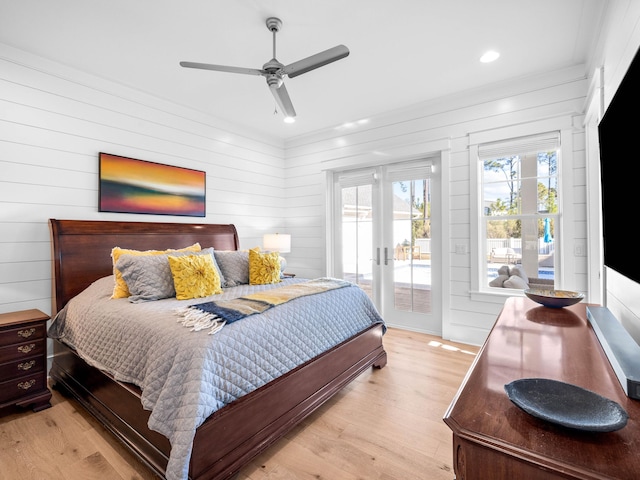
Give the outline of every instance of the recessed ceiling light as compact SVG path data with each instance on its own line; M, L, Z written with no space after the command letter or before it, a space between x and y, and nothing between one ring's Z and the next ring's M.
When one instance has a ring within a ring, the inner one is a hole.
M498 52L494 51L488 51L482 55L480 59L481 62L485 63L489 63L495 61L500 55Z

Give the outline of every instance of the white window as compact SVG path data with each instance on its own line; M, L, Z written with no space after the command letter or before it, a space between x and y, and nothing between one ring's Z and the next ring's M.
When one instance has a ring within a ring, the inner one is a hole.
M479 264L479 291L533 288L553 288L559 264L556 255L557 238L559 233L558 223L560 219L560 197L558 175L560 156L560 131L480 144L477 145L477 169L479 180L478 226L480 235L478 250Z

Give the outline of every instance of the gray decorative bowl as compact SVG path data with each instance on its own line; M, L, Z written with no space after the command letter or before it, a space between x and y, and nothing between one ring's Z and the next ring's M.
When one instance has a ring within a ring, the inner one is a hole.
M552 308L560 308L572 305L578 303L585 298L582 293L564 290L542 289L527 289L523 291L527 297L536 302L544 306Z
M504 386L506 393L512 402L526 412L540 419L566 427L581 430L595 432L610 432L618 430L626 426L629 417L627 412L616 402L598 394L575 385L544 378L527 378L514 381Z

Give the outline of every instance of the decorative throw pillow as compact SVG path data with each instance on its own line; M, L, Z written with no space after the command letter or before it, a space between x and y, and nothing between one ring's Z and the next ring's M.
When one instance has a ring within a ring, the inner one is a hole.
M216 294L222 293L220 278L214 265L214 261L211 255L193 255L179 256L168 255L168 260L172 275L177 299L182 300L205 297Z
M130 293L128 300L132 303L137 303L174 297L176 296L173 278L168 259L169 254L149 255L140 255L142 256L123 254L115 265L121 272ZM200 255L209 255L213 259L213 248L207 248L197 252L184 251L180 252L172 252L171 256Z
M244 251L214 250L214 257L220 269L222 276L221 278L223 287L231 287L249 283L249 253L245 249Z
M179 251L200 251L201 247L199 243L196 243L182 249L170 249L162 251L158 250L152 250L142 251L130 249L123 249L119 247L114 247L111 253L115 283L113 293L111 298L127 298L130 294L126 283L122 276L120 270L116 268L116 264L120 256L124 254L141 256L148 255L157 255Z
M285 257L279 256L280 268L280 278L284 278L284 272L286 268L287 264Z
M509 270L509 275L512 276L517 276L523 279L526 284L530 283L529 282L529 279L522 266L518 265L517 266L511 267Z
M527 282L525 282L523 278L517 275L512 275L503 283L503 287L507 288L520 289L525 289L529 288Z
M258 249L253 249L248 251L249 263L249 281L250 285L257 285L279 283L281 280L281 272L279 256L278 252L266 253L259 252Z
M489 282L489 286L494 287L503 287L504 282L509 279L509 276L500 274L495 278Z

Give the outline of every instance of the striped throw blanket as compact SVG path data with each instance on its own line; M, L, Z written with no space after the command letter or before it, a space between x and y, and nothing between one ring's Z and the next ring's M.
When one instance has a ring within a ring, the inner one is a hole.
M294 299L352 285L349 281L331 278L319 278L304 282L242 296L234 299L217 302L213 301L189 306L176 310L181 319L177 320L194 331L209 329L209 334L215 334L226 325L251 315L257 314Z

